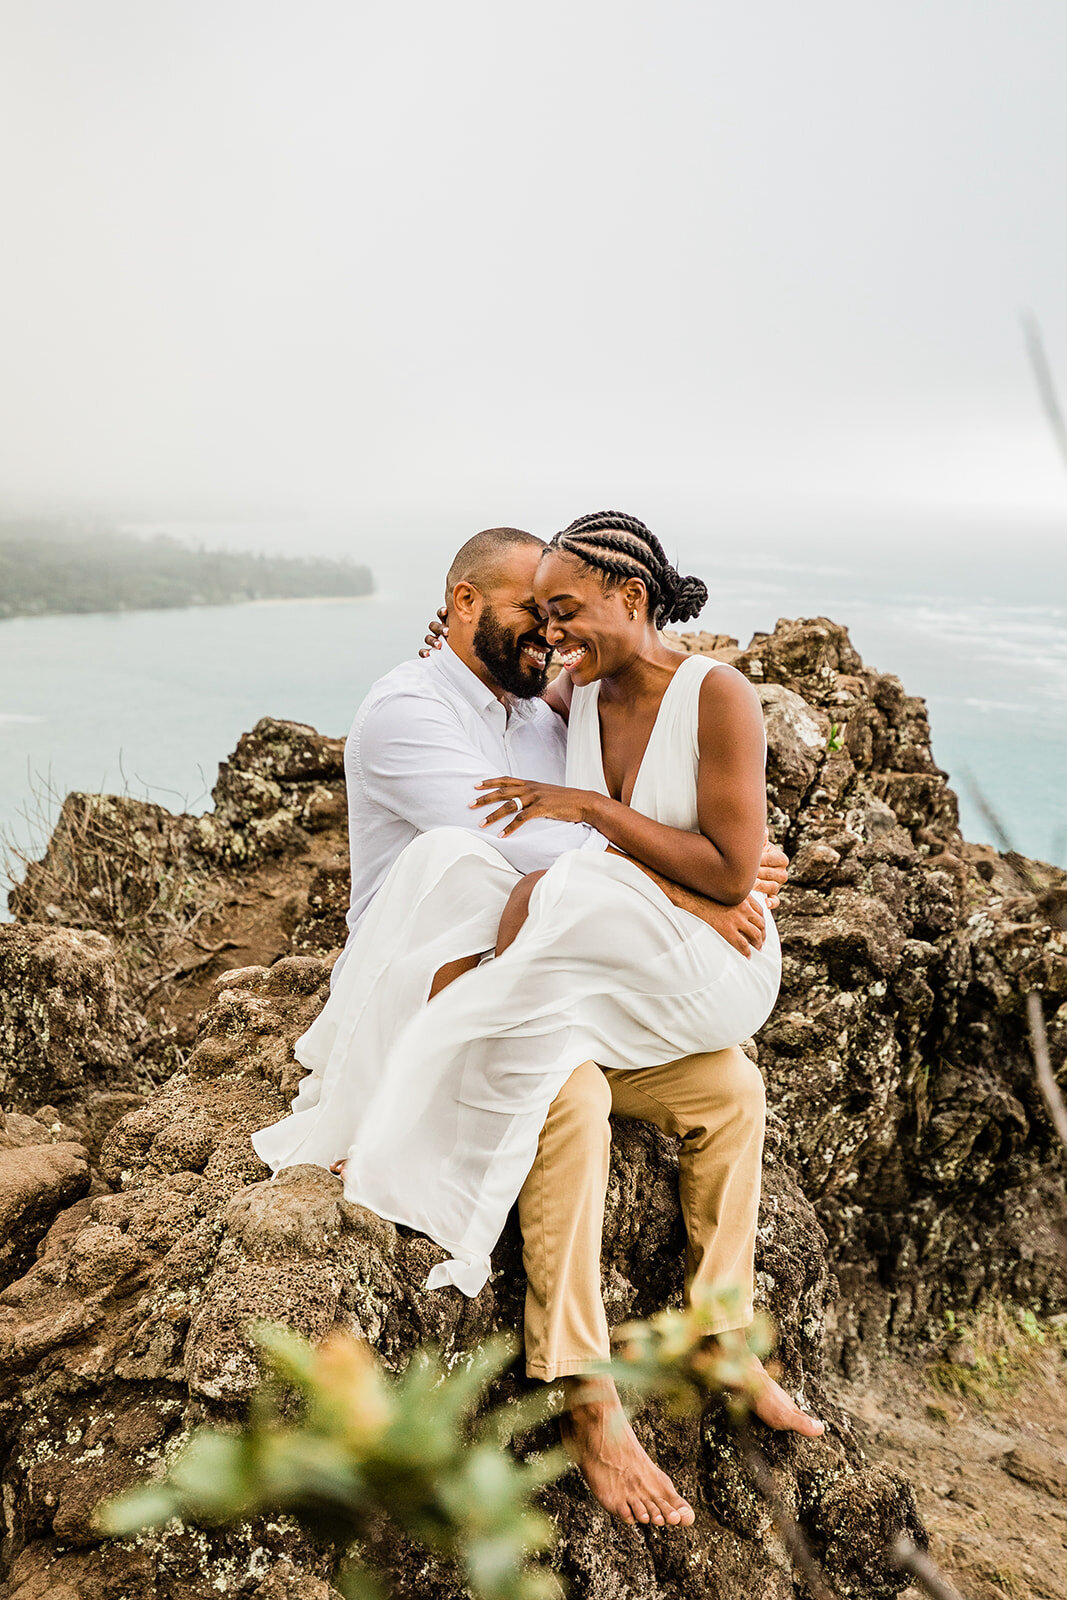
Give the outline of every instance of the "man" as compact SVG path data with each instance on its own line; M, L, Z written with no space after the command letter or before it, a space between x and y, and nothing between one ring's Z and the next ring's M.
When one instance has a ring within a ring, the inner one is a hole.
M609 1355L608 1330L600 1289L601 1236L610 1144L609 1114L647 1121L680 1138L680 1190L688 1236L687 1287L732 1286L738 1290L739 1311L712 1332L746 1326L751 1319L751 1263L760 1188L764 1103L761 1075L737 1048L634 1071L604 1071L591 1061L579 1066L553 1103L518 1204L528 1283L525 1324L528 1374L545 1381L562 1380L569 1396L564 1428L569 1447L598 1501L628 1522L691 1524L694 1512L643 1450L627 1422L611 1380L582 1376ZM520 530L501 528L479 533L459 550L446 580L447 641L440 650L404 663L375 684L357 714L345 752L352 864L350 938L400 852L420 833L446 826L467 828L485 841L474 785L502 773L557 784L565 781L566 728L542 699L551 654L532 593L543 542ZM605 849L607 841L583 825L534 818L515 834L490 840L523 875L547 867L566 849ZM759 902L725 908L666 882L671 899L700 915L742 951L762 938ZM761 1369L757 1413L770 1425L816 1436L823 1431ZM768 853L758 886L772 896L784 878L780 851ZM472 964L469 958L439 972L435 990Z

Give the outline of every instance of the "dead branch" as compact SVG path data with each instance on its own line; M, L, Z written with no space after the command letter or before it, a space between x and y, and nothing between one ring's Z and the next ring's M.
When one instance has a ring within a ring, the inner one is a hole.
M804 1579L814 1600L841 1600L836 1592L829 1587L802 1531L779 1496L769 1464L753 1438L746 1421L735 1420L736 1433L750 1475L759 1493L766 1503L793 1564Z
M918 1549L906 1535L900 1535L891 1548L891 1556L901 1570L913 1577L920 1588L933 1600L964 1600L959 1593L940 1572L926 1553Z
M224 940L213 946L197 946L208 952L199 959L184 963L159 976L148 985L144 992L146 998L152 995L161 987L171 982L188 977L210 964L219 953L240 947L238 942L233 940Z
M1037 1079L1048 1108L1051 1120L1062 1143L1067 1149L1067 1104L1057 1083L1052 1068L1040 995L1037 991L1031 991L1026 998L1032 1052Z
M1045 348L1039 323L1032 312L1023 312L1021 319L1025 343L1039 396L1055 441L1067 465L1067 424Z

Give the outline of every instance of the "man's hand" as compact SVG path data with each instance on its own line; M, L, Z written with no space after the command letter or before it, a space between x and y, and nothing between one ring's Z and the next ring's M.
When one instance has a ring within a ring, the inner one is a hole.
M753 950L761 950L767 933L762 905L752 894L738 906L727 906L668 881L662 881L661 886L675 905L697 916L715 930L734 948L749 959Z
M428 625L428 631L425 637L425 646L430 647L419 650L420 657L425 657L429 655L431 649L440 649L448 634L447 611L445 607L438 608L437 618Z
M769 836L765 834L765 844L752 893L760 893L765 896L768 909L773 911L779 906L779 890L786 885L788 874L788 859L785 853L777 846L770 843Z
M749 960L753 949L762 949L766 932L764 911L752 894L739 906L727 906L682 886L640 862L632 861L659 886L674 905L695 915L717 931L734 948ZM607 852L633 860L609 844Z

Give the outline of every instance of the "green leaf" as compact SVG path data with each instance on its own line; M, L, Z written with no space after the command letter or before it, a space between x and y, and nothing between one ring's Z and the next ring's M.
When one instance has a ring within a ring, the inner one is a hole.
M167 1483L150 1483L138 1487L123 1495L104 1503L97 1509L94 1520L101 1533L114 1537L124 1537L147 1528L160 1526L178 1514L177 1498Z

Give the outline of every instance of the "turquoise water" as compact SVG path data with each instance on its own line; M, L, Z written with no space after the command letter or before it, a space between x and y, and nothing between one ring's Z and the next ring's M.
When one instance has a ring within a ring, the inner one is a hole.
M71 789L126 789L175 809L204 810L218 763L263 714L300 720L342 735L370 682L417 648L437 596L447 551L405 561L377 560L380 593L364 599L18 620L0 623L0 828L24 845L39 843L58 799ZM1067 594L1062 557L1044 558L1039 575L1000 539L991 554L974 544L967 559L902 553L874 544L851 556L806 554L798 561L787 545L739 538L732 549L701 560L699 537L688 541L686 568L712 574L713 595L701 625L746 639L754 629L771 629L777 617L824 614L845 623L866 662L896 674L930 704L935 754L960 791L965 833L976 840L992 835L967 786L976 782L1023 852L1067 864Z

